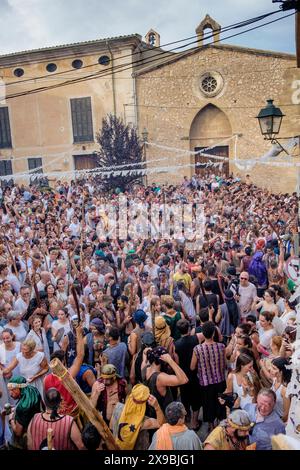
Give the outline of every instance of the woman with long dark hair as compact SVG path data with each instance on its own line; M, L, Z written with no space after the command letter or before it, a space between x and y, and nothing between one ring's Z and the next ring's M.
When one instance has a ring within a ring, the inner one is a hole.
M271 353L271 341L272 337L276 335L276 331L273 326L272 322L275 315L273 312L264 311L260 313L259 317L258 328L259 338L259 342L257 345L257 349L262 355L267 356Z
M45 287L45 291L47 295L47 299L49 303L49 305L54 302L57 302L56 291L56 287L50 281Z
M256 393L254 385L256 377L253 368L254 363L253 358L249 355L244 353L240 353L237 357L236 362L236 367L234 371L230 372L227 378L226 383L226 389L225 393L237 393L239 401L239 405L242 409L247 403L253 403L256 398Z
M281 357L277 357L272 360L272 365L270 371L270 375L273 382L271 388L276 394L276 401L275 410L279 415L282 418L283 422L287 422L289 412L290 404L290 400L286 393L287 386L291 379L292 371L288 367L290 363L288 359Z
M267 289L264 293L263 300L258 299L258 298L253 302L252 309L258 311L260 311L260 313L267 312L265 311L270 312L274 314L274 315L278 315L278 307L276 304L276 295L274 290L270 288L271 289Z

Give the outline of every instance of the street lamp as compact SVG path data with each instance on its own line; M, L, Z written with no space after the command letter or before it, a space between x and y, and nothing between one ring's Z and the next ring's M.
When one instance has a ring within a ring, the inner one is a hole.
M147 129L145 128L144 127L142 134L143 147L144 153L144 162L147 162L146 157L146 150L148 141L149 133ZM147 175L145 175L145 180L144 180L147 186ZM146 166L145 167L146 169Z
M278 135L280 130L282 119L285 115L282 112L280 108L274 106L272 99L268 99L266 107L261 109L257 117L260 126L261 132L265 139L277 144L281 147L281 149L288 153L281 145L275 137L277 135Z

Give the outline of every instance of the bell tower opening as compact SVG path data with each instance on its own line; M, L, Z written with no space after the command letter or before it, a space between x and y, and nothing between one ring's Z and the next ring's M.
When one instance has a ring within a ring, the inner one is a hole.
M198 46L203 46L208 44L215 43L219 42L220 38L221 27L219 23L218 23L212 18L207 14L200 24L198 26L196 29L196 33L198 38ZM209 36L214 35L211 37ZM207 34L210 33L212 34ZM205 38L206 35L206 40Z
M148 45L152 47L159 47L160 45L160 37L159 33L152 29L151 28L145 36L145 41L147 44Z

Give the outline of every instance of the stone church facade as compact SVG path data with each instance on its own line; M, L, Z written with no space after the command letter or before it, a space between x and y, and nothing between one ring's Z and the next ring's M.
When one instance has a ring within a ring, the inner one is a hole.
M223 167L223 171L229 172L244 178L249 172L253 182L260 186L276 192L292 192L296 190L298 178L296 168L282 168L258 164L250 169L234 163L234 158L243 159L256 159L263 155L271 148L271 144L263 139L256 116L261 108L265 106L267 99L273 99L275 105L280 107L284 114L280 134L282 146L291 138L300 134L300 106L293 103L293 88L300 78L300 73L296 66L295 55L258 50L218 43L218 33L214 43L206 46L175 55L159 64L142 68L135 74L137 78L137 102L140 128L147 128L149 143L154 142L162 147L147 146L147 156L148 166L177 167L171 174L166 167L161 173L149 176L150 182L179 182L184 175L191 176L195 171L195 161L208 162L209 158L195 156L191 153L203 148L215 147L207 153L228 157L229 161ZM213 20L207 16L196 30L198 37L198 45L202 46L204 28L208 26L217 33L221 27ZM299 143L290 150L294 161L299 161ZM274 161L286 161L286 156L283 151ZM168 157L167 164L164 160L160 163L150 163L161 159L164 155ZM170 150L166 148L182 149L182 153Z

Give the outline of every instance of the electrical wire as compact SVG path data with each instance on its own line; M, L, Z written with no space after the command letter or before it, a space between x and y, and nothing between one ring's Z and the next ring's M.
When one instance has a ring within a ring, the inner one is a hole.
M246 26L255 22L261 21L263 19L272 15L283 12L280 9L273 12L266 13L259 16L223 27L221 30L222 33L235 28ZM195 35L190 37L167 43L163 45L151 47L151 51L158 49L159 50L164 47L197 38L199 36ZM34 77L22 80L18 80L5 85L8 86L25 83L29 81L38 80L45 78L46 79L50 77L49 75L41 75L43 76ZM71 69L51 74L51 78L60 75L72 72L74 72L74 68ZM148 51L147 50L134 52L121 57L122 59L133 56ZM213 36L220 33L219 31L215 31L212 33L204 33L204 39L208 39ZM99 62L95 63L84 66L76 70L80 71L84 69L99 65ZM111 68L105 68L105 72L113 69ZM206 34L212 35L207 37ZM102 40L105 41L105 39ZM106 40L109 41L109 39Z
M168 80L172 79L172 81L179 80L190 79L190 75L178 75L170 77L167 77L151 75L150 77L149 75L145 76L141 77L141 79L146 80ZM269 73L270 69L268 68L264 68L262 69L255 69L247 71L239 70L236 71L237 75L239 73L243 75L249 75L259 73L265 73L267 70ZM52 81L65 80L65 77L55 77L57 78L48 77L46 81ZM289 67L284 67L279 70L295 70L298 68L295 66L287 66ZM119 76L117 80L132 80L131 76L123 77ZM226 71L230 70L230 67L222 67L222 71ZM99 79L107 80L107 76L98 76ZM69 79L77 79L79 78L74 76ZM0 84L0 88L6 86ZM33 77L32 80L36 80Z

